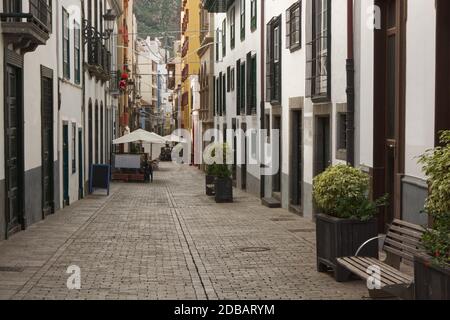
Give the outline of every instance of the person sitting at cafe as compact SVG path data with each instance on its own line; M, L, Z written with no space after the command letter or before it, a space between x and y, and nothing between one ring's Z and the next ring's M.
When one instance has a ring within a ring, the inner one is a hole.
M153 168L151 164L148 160L145 160L143 165L144 173L144 181L147 182L152 182L153 184Z

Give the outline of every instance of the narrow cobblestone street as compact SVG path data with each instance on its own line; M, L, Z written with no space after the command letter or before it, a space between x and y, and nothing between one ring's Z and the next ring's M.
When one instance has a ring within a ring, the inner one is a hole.
M155 172L155 182L151 184L115 183L109 197L98 195L88 197L0 243L0 299L358 299L367 297L367 290L362 282L336 283L331 276L318 273L315 266L314 223L281 209L269 209L261 206L259 199L235 190L235 204L217 204L204 194L204 176L198 169L163 163L160 171ZM67 290L66 283L69 276L66 271L71 264L81 267L81 290Z

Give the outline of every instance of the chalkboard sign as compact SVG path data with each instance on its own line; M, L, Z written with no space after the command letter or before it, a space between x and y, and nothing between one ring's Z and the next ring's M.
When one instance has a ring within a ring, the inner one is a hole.
M107 195L109 195L110 179L110 166L108 165L100 165L96 164L91 166L90 175L90 193L91 193L96 189L103 189L107 190Z

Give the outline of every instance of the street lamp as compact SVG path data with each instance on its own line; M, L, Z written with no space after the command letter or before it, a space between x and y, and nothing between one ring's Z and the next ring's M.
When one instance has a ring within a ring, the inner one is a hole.
M108 9L106 13L103 16L105 23L105 32L108 37L108 39L113 32L114 30L114 23L116 19L116 15L113 9Z
M92 26L90 21L84 19L84 28L85 40L85 44L95 39L95 38L99 38L103 40L109 40L114 30L114 23L116 19L117 15L115 13L112 9L108 9L106 13L103 16L105 23L105 29L103 33L101 33L93 26Z

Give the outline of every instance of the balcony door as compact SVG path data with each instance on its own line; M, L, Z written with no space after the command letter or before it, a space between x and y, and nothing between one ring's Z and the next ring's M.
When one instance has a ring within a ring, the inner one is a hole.
M22 6L21 2L23 1L11 0L4 0L4 10L2 11L9 13L16 13L21 12L21 8Z

